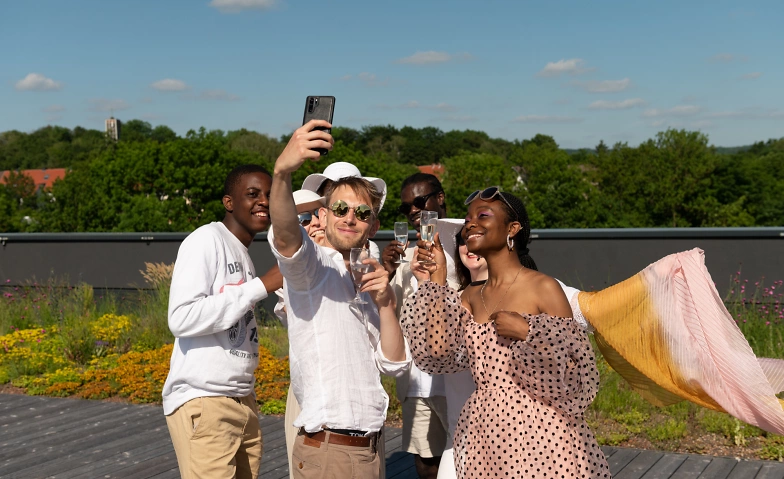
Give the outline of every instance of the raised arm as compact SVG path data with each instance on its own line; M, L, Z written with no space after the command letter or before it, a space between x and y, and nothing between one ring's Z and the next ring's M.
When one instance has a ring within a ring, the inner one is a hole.
M322 147L331 151L334 140L330 134L322 130L316 130L315 127L331 128L330 122L322 120L311 120L293 133L286 147L276 161L273 174L269 208L273 232L274 245L278 252L285 257L291 257L302 245L302 235L298 221L291 180L291 175L308 159L314 160L320 157L320 153L313 149Z

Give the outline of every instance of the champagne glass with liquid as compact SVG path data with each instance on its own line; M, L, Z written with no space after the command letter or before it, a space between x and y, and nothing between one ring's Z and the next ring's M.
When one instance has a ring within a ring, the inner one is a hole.
M421 239L431 244L434 238L438 213L434 211L422 211L420 215L420 231ZM424 264L434 264L434 261L426 260L424 261L419 261Z
M355 287L356 294L352 302L357 305L368 303L360 297L360 289L362 285L362 276L372 270L372 266L368 264L364 264L363 261L369 258L368 251L364 248L352 248L350 252L350 264L352 277Z
M405 249L408 243L408 222L395 222L394 227L395 240L398 242L403 244L403 249ZM395 261L396 264L409 263L404 258L402 254L399 259Z

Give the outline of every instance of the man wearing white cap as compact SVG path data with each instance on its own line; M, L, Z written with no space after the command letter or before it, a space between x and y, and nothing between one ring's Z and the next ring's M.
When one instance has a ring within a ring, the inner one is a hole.
M382 195L379 208L379 212L382 209L387 195L387 187L385 181L379 178L371 177L363 177L356 166L347 162L336 162L327 166L323 172L311 174L307 176L302 185L302 190L308 190L317 193L320 197L330 184L340 179L350 177L361 177L371 182ZM381 261L381 254L380 249L374 241L368 241L368 248L371 256Z
M294 218L297 213L291 186L291 176L306 160L320 157L315 148L332 149L333 140L330 134L316 127L331 128L330 124L322 120L312 120L296 131L275 164L270 199L270 214L272 225L268 238L284 279L284 295L289 323L291 386L303 410L293 422L299 429L292 456L294 477L304 479L330 477L349 477L378 478L384 457L378 449L389 399L381 383L379 373L396 376L407 370L411 362L395 311L395 296L389 284L388 274L375 258L367 258L361 262L371 270L362 274L352 268L351 249L367 245L367 238L377 231L379 224L377 217L382 195L374 184L361 177L342 177L327 188L324 195L329 206L320 210L320 219L325 228L326 247L315 245Z

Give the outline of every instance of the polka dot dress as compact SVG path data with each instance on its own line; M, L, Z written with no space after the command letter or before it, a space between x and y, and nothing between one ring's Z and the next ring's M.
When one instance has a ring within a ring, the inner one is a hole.
M478 324L462 305L459 294L447 287L427 282L407 301L400 318L417 366L425 372L439 374L455 372L470 368L477 388L463 408L455 433L454 457L459 478L588 478L611 477L606 460L583 416L584 411L595 397L599 380L592 349L585 333L572 319L544 315L523 315L529 322L529 335L525 342L498 336L494 323Z

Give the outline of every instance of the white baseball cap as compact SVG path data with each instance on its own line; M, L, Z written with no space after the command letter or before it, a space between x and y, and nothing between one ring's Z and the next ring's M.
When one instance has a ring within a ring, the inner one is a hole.
M327 166L323 173L315 173L307 176L303 182L302 189L317 192L324 181L328 179L334 181L348 177L361 177L371 182L382 195L379 208L379 212L382 209L387 195L387 189L385 181L379 178L371 177L363 177L357 167L351 163L343 162L336 162Z
M312 191L303 189L292 192L295 204L298 208L298 210L302 207L307 206L307 209L314 209L320 207L326 206L325 198Z

